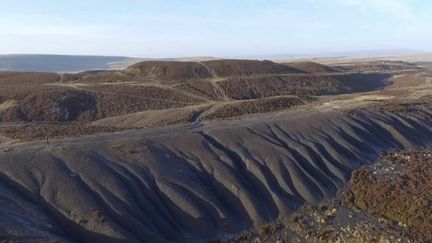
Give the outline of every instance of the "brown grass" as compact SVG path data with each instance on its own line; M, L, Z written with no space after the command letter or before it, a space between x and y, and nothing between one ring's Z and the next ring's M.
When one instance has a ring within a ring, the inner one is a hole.
M341 72L378 72L399 71L403 71L411 69L418 69L418 67L411 63L400 61L373 61L369 62L356 62L342 63L331 65L331 68Z
M248 114L261 113L271 112L285 110L297 106L304 104L301 99L294 97L273 97L264 99L248 101L237 102L229 104L224 105L218 108L209 114L203 117L204 120L222 119L244 115Z
M4 104L12 100L16 101L15 106L0 110L0 121L29 121L52 122L87 122L102 118L149 110L162 109L187 106L205 102L205 99L200 99L172 89L152 86L110 85L94 85L71 87L56 85L33 85L22 82L17 82L17 84L10 84L4 85L0 91L0 104Z
M358 92L370 91L384 86L382 80L389 76L382 74L351 74L345 75L341 74L331 75L316 75L310 74L308 75L271 75L242 78L230 78L225 81L217 82L225 91L230 98L240 100L285 95L308 96L331 95Z
M389 112L406 116L415 116L421 118L429 119L430 118L429 114L428 114L423 111L423 107L430 107L432 103L432 96L426 95L414 101L409 100L405 101L397 100L384 100L378 103L376 103L365 108L360 109L354 109L344 110L343 113L350 116L357 116L358 111L367 110L371 110L375 112Z
M291 74L304 73L297 69L281 64L276 63L269 61L242 60L217 60L215 61L207 61L202 63L210 68L214 72L216 76L221 77L244 76L256 75L269 74Z
M0 127L0 134L10 139L23 141L44 140L47 136L51 138L78 137L79 136L113 132L118 131L125 130L126 128L111 127L103 126L93 126L78 124L42 124L38 125L21 125L6 127Z
M218 97L210 81L202 80L198 80L200 81L191 81L186 83L182 83L175 86L175 88L186 91L186 92L201 96L204 98L212 100L216 100L219 98Z
M297 210L294 214L282 216L274 222L239 234L226 240L222 240L218 242L249 242L253 241L266 242L339 242L432 242L432 149L424 149L417 151L396 151L389 153L384 153L375 163L353 172L352 177L346 188L341 189L339 197L329 202L324 202L318 205L306 205Z
M217 82L230 98L239 100L286 95L306 96L317 95L324 95L344 93L353 92L350 88L333 77L326 76L306 75L277 75L273 76L263 76L244 78L232 78L225 81Z
M24 84L34 85L54 82L59 80L59 75L58 75L54 73L49 73L27 72L0 72L0 85L4 86L5 85L26 85Z
M98 83L121 82L125 82L132 81L138 79L133 74L129 74L122 71L86 71L88 72L84 72L75 74L63 74L63 78L61 81L64 83L74 82L87 83Z
M432 241L432 150L425 150L417 152L410 151L396 152L382 155L374 169L367 168L354 172L347 191L342 194L343 202L349 207L353 207L379 218L380 217L395 221L407 227L409 233L408 237L412 240L424 242L428 242Z
M300 61L299 62L295 62L285 63L285 65L302 71L308 73L314 73L312 74L319 73L334 73L338 72L334 69L328 66L314 62Z
M206 67L198 63L194 62L173 62L151 61L147 61L133 65L125 70L125 73L132 74L142 79L155 80L166 82L177 81L181 81L197 79L201 79L210 78L211 74Z

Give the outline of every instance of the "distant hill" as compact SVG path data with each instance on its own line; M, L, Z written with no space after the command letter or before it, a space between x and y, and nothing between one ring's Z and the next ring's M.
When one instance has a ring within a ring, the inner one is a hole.
M167 81L177 81L193 79L203 79L212 77L211 73L206 66L201 64L197 62L193 62L163 61L145 61L133 65L127 68L125 72L129 74L146 79L152 80Z
M133 64L142 60L143 59L117 56L82 56L60 55L30 55L24 54L22 55L0 55L0 71L15 71L38 72L76 72L90 70L123 69Z
M174 81L194 79L203 79L213 77L222 77L243 76L269 74L277 74L302 73L302 71L280 64L269 61L245 60L215 60L211 61L195 62L163 61L146 61L138 63L126 69L126 73L132 73L146 79L156 79L162 81Z
M237 59L233 60L218 60L201 62L206 66L217 76L221 77L242 76L256 75L275 74L290 74L303 73L303 71L285 65L272 62L267 60L263 61L253 60L242 60Z

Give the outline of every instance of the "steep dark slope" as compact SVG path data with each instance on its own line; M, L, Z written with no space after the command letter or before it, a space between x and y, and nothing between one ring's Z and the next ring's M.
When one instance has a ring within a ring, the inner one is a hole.
M285 116L238 122L218 122L203 126L181 126L169 128L134 131L88 138L53 141L51 146L36 144L18 147L14 150L7 149L0 153L0 214L5 220L0 220L0 235L3 239L28 240L68 240L86 242L120 242L124 240L154 242L176 241L185 242L213 239L271 221L283 213L294 211L305 202L315 204L334 195L337 189L342 187L354 169L374 161L383 150L430 145L432 134L432 110L427 106L418 105L411 108L419 111L406 115L384 111L376 112L372 110L359 111L350 117L337 113L309 114L305 113L289 114Z
M225 92L228 97L239 100L274 96L281 95L312 96L329 95L370 91L386 86L386 81L390 76L386 74L346 74L324 75L306 74L308 75L268 75L249 77L232 77L217 83Z

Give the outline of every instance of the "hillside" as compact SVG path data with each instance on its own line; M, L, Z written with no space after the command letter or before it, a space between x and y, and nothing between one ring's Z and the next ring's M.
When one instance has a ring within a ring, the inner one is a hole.
M242 60L216 60L212 61L201 62L210 69L215 76L220 77L245 76L257 75L272 74L292 74L303 73L303 72L294 68L290 67L270 61L243 60Z
M319 63L303 61L304 62L295 62L283 63L288 66L302 71L308 73L334 73L339 72L334 69L330 67Z
M386 79L390 76L386 74L338 74L336 75L277 75L231 78L218 82L221 88L223 89L227 96L233 99L249 99L282 95L311 96L333 95L337 94L370 91L386 85L381 81Z
M421 69L416 65L412 63L401 61L396 61L378 60L376 61L356 61L354 62L350 61L346 62L342 62L338 61L333 63L331 62L327 64L335 70L342 72L397 72L403 70L413 70L415 71Z
M212 77L211 72L203 65L199 63L195 62L177 62L155 61L147 61L138 63L127 68L124 72L132 74L136 77L140 79L146 80L169 81L180 81L198 79L203 79Z
M197 104L204 103L205 99L172 89L152 86L127 86L97 85L84 87L63 85L56 83L51 83L35 85L29 85L25 83L20 84L10 85L0 83L3 87L0 91L0 105L4 107L0 112L0 121L5 122L23 121L32 122L87 122L107 117L154 109L163 109L186 106Z

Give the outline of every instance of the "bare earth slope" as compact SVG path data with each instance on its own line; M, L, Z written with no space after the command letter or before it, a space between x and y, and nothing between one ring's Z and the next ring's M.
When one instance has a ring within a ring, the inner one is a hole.
M350 176L351 171L374 160L384 149L413 147L428 145L432 136L431 111L430 107L418 106L421 116L412 115L406 116L395 113L367 111L359 111L354 118L333 112L313 115L306 113L291 114L277 118L263 118L254 121L232 122L228 127L226 122L217 122L202 126L184 126L159 129L151 129L82 138L53 141L50 146L38 143L16 147L0 154L0 214L7 219L0 222L1 235L13 239L54 239L95 242L146 241L173 241L210 240L241 231L253 226L273 221L281 214L294 211L305 202L315 204L327 198L331 198Z

